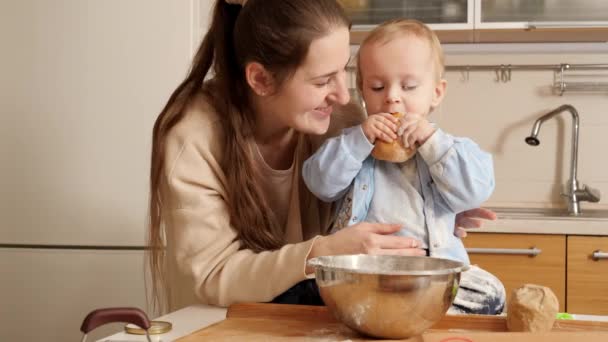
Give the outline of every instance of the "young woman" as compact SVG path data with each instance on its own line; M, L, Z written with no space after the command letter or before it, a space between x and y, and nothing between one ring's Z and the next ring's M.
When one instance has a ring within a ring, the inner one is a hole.
M349 37L350 22L336 0L250 0L245 4L232 4L219 0L215 5L211 26L196 55L189 75L173 93L154 125L151 170L150 229L149 242L152 247L149 258L152 275L152 291L161 308L172 310L197 302L225 306L242 301L281 301L300 287L311 288L310 282L304 282L313 270L306 269L306 260L316 256L360 253L381 254L424 255L415 239L390 235L401 227L393 224L361 223L327 236L335 208L316 199L304 186L300 173L303 161L321 144L325 136L362 120L362 110L350 104L345 79L345 68L350 58ZM459 216L460 224L470 227L479 225L478 217L491 218L493 213L478 209Z

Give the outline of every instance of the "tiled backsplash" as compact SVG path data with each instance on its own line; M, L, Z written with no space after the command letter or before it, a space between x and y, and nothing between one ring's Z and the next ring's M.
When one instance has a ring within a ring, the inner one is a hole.
M608 143L608 92L581 93L567 92L560 96L553 91L554 73L550 71L512 71L511 81L506 83L496 82L494 71L470 72L468 81L463 81L463 75L459 71L447 72L448 92L443 104L433 115L435 120L447 131L455 135L469 136L494 155L496 182L496 190L489 201L491 205L564 206L563 198L559 195L563 185L569 177L570 153L572 124L571 115L566 112L544 123L539 134L540 146L534 147L526 144L523 139L530 134L534 122L538 117L563 104L572 104L578 111L580 116L578 180L600 190L605 197L598 204L582 203L582 207L608 207L608 190L608 160L604 157ZM568 63L573 64L608 63L608 55L604 53L562 55L558 54L482 55L446 55L447 65L496 64L553 64Z

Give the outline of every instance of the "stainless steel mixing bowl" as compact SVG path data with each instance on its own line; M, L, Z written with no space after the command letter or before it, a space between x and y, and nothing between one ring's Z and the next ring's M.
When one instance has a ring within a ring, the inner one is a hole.
M316 281L322 298L329 309L337 319L358 332L375 337L401 339L419 335L443 317L453 300L459 285L460 273L469 268L465 264L451 260L428 257L369 255L320 256L309 260L308 264L315 268Z

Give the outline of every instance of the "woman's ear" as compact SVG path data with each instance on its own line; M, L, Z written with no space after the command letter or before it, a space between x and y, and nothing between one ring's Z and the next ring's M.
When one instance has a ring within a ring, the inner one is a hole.
M272 73L267 70L263 65L257 62L251 62L246 65L245 69L245 73L246 79L248 84L255 94L259 96L265 96L271 94L273 91L274 79Z
M447 86L447 80L443 79L440 79L437 83L434 90L433 98L431 103L431 107L434 108L438 107L443 99L445 95Z

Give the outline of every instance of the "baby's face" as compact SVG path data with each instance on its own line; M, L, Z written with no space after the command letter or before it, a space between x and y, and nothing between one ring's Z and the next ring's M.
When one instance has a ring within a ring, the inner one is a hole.
M372 115L383 112L388 113L399 112L426 115L441 102L445 88L445 80L437 81L433 57L430 45L427 41L413 35L408 35L392 39L388 43L380 42L375 42L364 46L359 59L362 81L362 95L365 102L368 115Z

